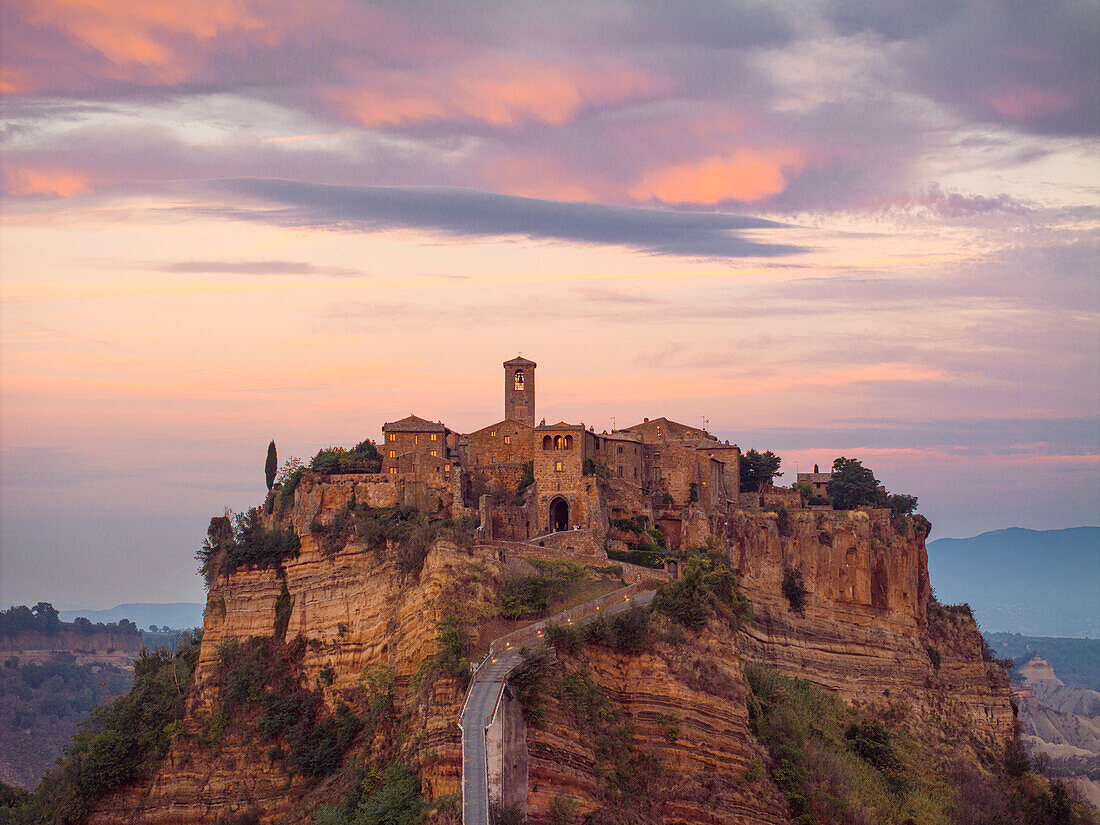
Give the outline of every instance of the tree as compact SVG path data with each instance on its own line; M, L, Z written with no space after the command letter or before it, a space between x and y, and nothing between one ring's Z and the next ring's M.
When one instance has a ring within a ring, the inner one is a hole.
M851 510L862 505L881 506L885 504L885 495L871 470L862 466L861 460L840 457L833 462L832 478L827 487L827 492L835 510Z
M771 451L758 452L754 449L750 449L742 457L740 463L740 486L742 490L750 492L757 491L772 484L774 478L783 475L779 471L782 459Z
M917 506L918 500L916 496L904 494L892 494L886 497L886 505L891 509L893 516L911 515L915 510Z
M266 458L265 471L267 488L269 491L273 488L278 467L276 446L274 441L272 440L269 445Z

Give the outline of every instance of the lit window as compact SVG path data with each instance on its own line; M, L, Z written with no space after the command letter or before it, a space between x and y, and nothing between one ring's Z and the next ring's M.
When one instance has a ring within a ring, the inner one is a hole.
M389 471L390 474L393 475L397 473L397 469L395 467L391 467Z
M414 435L414 445L417 445L418 443L419 437L418 435Z
M525 378L523 370L516 370L514 374L514 388L516 391L520 391L524 390Z
M395 441L397 436L393 433L389 433L387 436L387 440L391 442Z
M437 441L438 439L438 434L436 433L432 433L430 439L432 441Z
M563 461L559 460L554 462L556 463L554 468L556 472L563 472Z
M449 464L445 464L444 467L444 471L446 472L450 472L451 470L451 465Z
M490 432L490 436L492 437L496 437L497 433L494 429Z
M389 453L389 457L391 458L395 458L396 456L396 451L394 450L390 450Z
M504 438L504 442L506 445L510 444L510 435L505 435Z
M429 454L433 457L437 457L438 455L438 451L436 450L431 450Z

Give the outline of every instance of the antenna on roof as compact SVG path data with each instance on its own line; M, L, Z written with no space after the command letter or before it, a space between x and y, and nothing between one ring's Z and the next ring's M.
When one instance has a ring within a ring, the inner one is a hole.
M616 417L612 415L611 419L612 427L612 431L614 432L616 425Z

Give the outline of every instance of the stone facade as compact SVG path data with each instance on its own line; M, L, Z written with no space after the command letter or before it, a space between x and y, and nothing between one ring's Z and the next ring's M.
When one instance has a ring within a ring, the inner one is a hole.
M801 507L797 492L777 488L746 497L739 491L741 449L712 435L704 428L686 425L664 417L647 419L630 427L597 433L582 423L534 423L536 362L519 357L504 362L504 419L468 434L456 433L441 423L412 415L383 426L383 474L402 484L402 502L426 502L429 510L447 509L468 514L480 510L480 526L485 539L524 541L561 531L593 530L602 542L611 519L642 518L648 526L660 526L674 547L699 541L741 507Z

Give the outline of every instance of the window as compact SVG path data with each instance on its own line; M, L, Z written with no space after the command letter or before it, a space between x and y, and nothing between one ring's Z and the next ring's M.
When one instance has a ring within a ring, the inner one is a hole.
M490 432L490 436L492 437L496 437L497 433L494 429Z
M516 391L520 391L524 390L525 384L525 378L523 370L519 369L514 372L514 388Z
M623 468L620 464L620 466L618 466L617 471L618 478L622 478L623 476Z
M510 440L510 435L505 435L504 438L504 443L507 445L511 443Z
M451 470L451 465L449 464L445 464L444 467L444 472L450 472Z
M620 445L621 446L618 446L617 451L620 455L621 454L623 453L623 447Z
M393 467L392 466L389 470L389 474L393 475L397 473L397 468Z
M438 439L438 433L432 433L430 437L431 442L432 441L437 441Z
M565 443L564 437L559 435L554 438L554 450L560 450L564 449Z
M397 436L393 433L389 433L387 436L387 440L391 442L395 441Z
M497 458L495 455L490 458L490 463L496 464L495 463L497 462Z
M563 472L563 461L557 460L555 464L554 468L556 472Z
M429 454L433 457L437 457L438 455L438 451L436 450L431 450Z
M637 479L638 475L638 470L636 466L634 469L633 475L635 480Z
M419 436L418 435L414 435L414 445L417 445L419 440Z
M396 456L396 450L389 450L389 458L395 458Z

